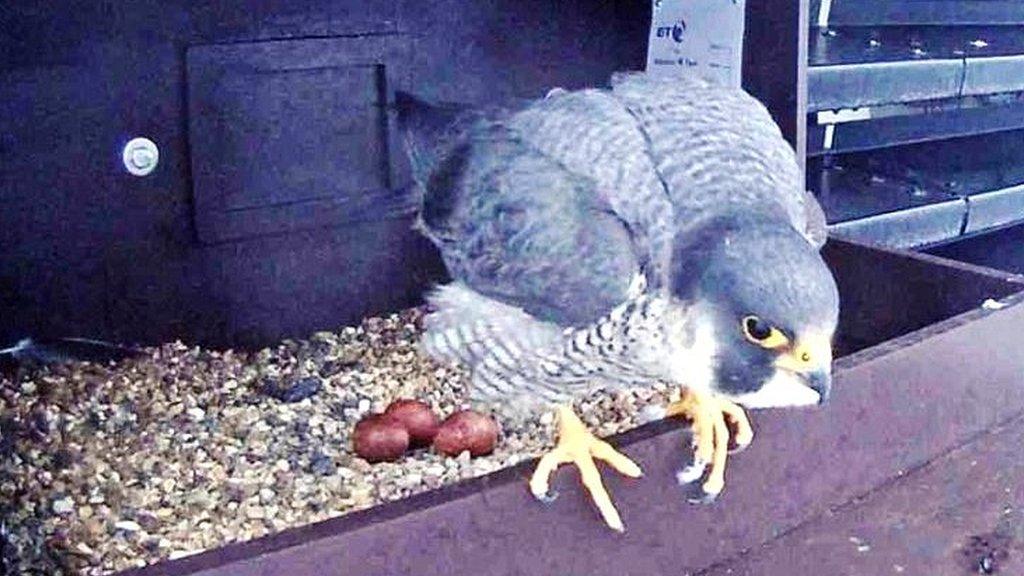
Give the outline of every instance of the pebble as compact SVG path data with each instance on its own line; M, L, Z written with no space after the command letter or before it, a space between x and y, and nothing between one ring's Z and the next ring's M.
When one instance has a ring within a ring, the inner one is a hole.
M178 559L183 558L197 554L204 550L174 550L169 553L168 558L170 560L174 560Z
M503 468L541 454L553 445L554 413L549 411L522 421L500 421L502 432L494 454L474 459L467 451L452 459L428 449L412 451L398 462L372 465L352 453L351 432L356 419L403 396L429 402L441 418L467 405L468 378L461 368L434 363L417 355L421 310L413 310L252 352L206 350L174 342L146 349L146 356L106 367L77 363L11 376L0 374L0 426L12 420L34 428L46 441L18 436L0 445L11 457L0 458L0 502L14 501L6 515L11 573L99 575L200 552L207 549L330 518ZM665 402L672 390L664 386L643 396L597 394L577 402L578 412L594 430L622 431L644 405Z
M263 392L268 395L282 402L289 403L295 403L309 398L321 390L322 386L320 379L316 377L306 377L290 383L281 383L274 380L269 380L264 383Z
M52 508L53 512L58 515L67 515L73 513L75 510L75 502L69 497L65 497L53 501Z
M359 506L368 504L372 502L372 489L368 487L361 487L351 489L351 499Z
M645 424L654 421L660 420L665 418L666 412L665 408L663 406L653 405L648 405L640 410L636 418L638 424Z
M139 532L142 528L137 522L129 520L122 520L115 523L115 529L122 530L128 532Z
M337 467L329 456L323 455L322 454L317 456L312 460L310 465L311 469L316 475L327 476L333 475L337 471Z
M400 487L407 488L413 488L420 485L423 481L423 475L416 473L412 473L399 478L397 483Z

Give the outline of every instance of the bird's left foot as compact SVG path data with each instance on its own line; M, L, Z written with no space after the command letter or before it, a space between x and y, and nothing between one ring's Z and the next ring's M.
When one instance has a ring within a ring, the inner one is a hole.
M697 393L684 389L680 400L672 403L666 408L666 416L685 416L690 420L694 450L694 462L677 473L679 484L690 484L707 474L702 486L703 496L692 500L706 503L714 501L724 488L725 466L731 438L735 452L749 445L753 438L753 431L743 408L731 402L708 394ZM730 436L730 422L734 430Z

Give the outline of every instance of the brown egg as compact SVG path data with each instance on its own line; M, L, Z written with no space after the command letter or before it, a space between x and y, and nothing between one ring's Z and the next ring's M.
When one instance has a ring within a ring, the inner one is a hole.
M427 403L410 399L400 399L390 404L385 411L385 415L393 417L403 425L409 434L411 447L422 447L429 446L438 432L440 421Z
M496 445L498 428L496 422L488 416L471 410L462 410L454 413L443 421L434 440L434 446L439 452L451 456L456 456L466 449L473 456L479 456L491 453Z
M409 434L403 425L396 419L388 415L380 414L373 414L362 419L355 425L352 438L355 451L361 457L370 462L393 461L402 456L408 448L410 440Z

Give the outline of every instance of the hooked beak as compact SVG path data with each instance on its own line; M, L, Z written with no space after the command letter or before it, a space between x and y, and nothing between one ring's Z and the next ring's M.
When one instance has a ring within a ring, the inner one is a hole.
M831 388L831 360L832 356L830 339L826 337L806 338L798 346L789 347L781 352L774 364L776 369L770 378L757 390L733 397L734 401L749 408L761 408L822 405L829 399Z
M832 380L830 372L825 369L820 369L809 373L805 373L800 375L805 381L807 386L819 394L819 398L818 405L822 405L826 404L829 398L831 390L831 382Z
M776 363L777 367L787 370L800 378L808 388L816 392L819 396L818 405L823 405L828 401L831 390L831 363L832 359L831 338L820 335L810 335L780 357Z

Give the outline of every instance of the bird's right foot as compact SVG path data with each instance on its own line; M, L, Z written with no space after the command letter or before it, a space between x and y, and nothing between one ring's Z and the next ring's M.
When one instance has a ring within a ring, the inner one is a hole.
M608 526L619 532L625 531L619 514L609 496L593 459L602 460L624 475L635 478L641 476L642 472L638 465L607 443L595 437L573 411L568 406L560 406L558 414L558 442L555 448L541 458L530 480L530 489L535 497L545 502L553 500L556 496L549 491L549 480L551 475L560 464L572 462L578 467L583 483Z

